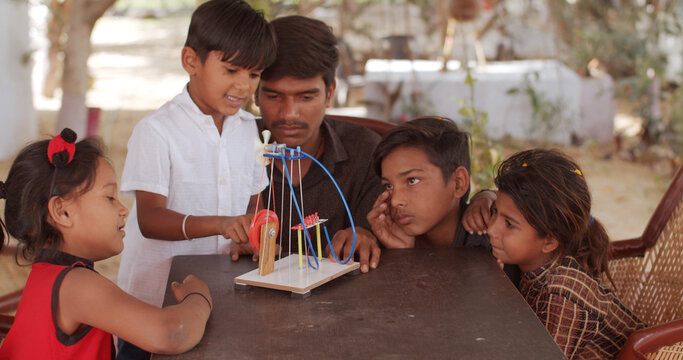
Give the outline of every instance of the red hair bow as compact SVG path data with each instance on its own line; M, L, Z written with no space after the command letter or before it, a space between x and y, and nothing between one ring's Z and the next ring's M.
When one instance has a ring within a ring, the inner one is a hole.
M47 150L48 160L57 168L65 166L72 161L75 153L75 143L77 135L74 131L68 128L64 128L59 135L54 136L50 141Z

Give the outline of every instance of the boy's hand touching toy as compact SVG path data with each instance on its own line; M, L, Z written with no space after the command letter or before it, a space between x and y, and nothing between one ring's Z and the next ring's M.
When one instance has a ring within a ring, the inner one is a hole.
M241 244L248 243L249 239L248 236L250 228L251 221L253 217L252 213L240 216L234 217L226 217L222 224L222 235L227 239L232 239L233 243L237 244Z
M232 261L238 261L241 255L252 255L252 261L258 261L259 255L258 251L253 248L249 243L243 244L237 244L233 243L233 245L230 249L229 253L231 256Z
M257 262L259 259L259 251L253 248L249 243L243 244L234 244L233 242L232 246L228 252L226 252L230 254L233 261L238 261L241 255L252 255L252 261ZM279 245L276 244L275 252L279 254Z

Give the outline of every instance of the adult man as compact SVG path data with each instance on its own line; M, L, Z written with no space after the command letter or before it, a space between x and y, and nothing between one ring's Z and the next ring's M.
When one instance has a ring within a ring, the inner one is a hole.
M326 117L325 112L331 101L336 86L334 74L339 60L337 40L328 26L321 21L300 16L287 16L271 21L278 43L276 62L264 70L256 97L262 116L258 127L270 129L275 141L293 148L300 146L303 151L317 158L335 178L347 200L356 229L356 246L363 273L375 268L379 263L380 250L365 216L382 190L379 180L371 168L371 154L380 137L366 128L355 124ZM344 206L333 183L329 180L323 170L310 159L304 157L301 161L301 180L298 165L294 163L295 169L288 169L298 202L304 206L305 216L317 211L321 218L329 219L325 224L333 237L333 247L340 258L346 258L349 254L353 236L350 222ZM262 201L272 194L277 210L283 203L281 188L282 184L283 163L275 160L271 185L276 190L268 189L262 193ZM280 220L283 229L301 223L295 209L289 220L289 190L286 185L284 211ZM283 252L289 251L289 234L282 233ZM299 184L302 184L304 201L299 198ZM292 241L291 252L297 252L296 241Z

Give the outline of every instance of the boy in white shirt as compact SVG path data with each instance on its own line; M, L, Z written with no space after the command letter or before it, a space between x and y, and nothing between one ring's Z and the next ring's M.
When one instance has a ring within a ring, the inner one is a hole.
M256 197L268 184L267 178L261 180L262 167L257 161L253 144L258 135L254 117L241 108L255 92L262 70L275 60L276 45L270 26L260 13L241 0L211 0L198 7L193 14L181 58L183 67L191 78L181 93L137 124L128 143L128 152L122 176L121 191L127 195L135 195L136 201L125 229L126 233L118 277L118 285L132 295L153 305L161 306L172 257L185 254L209 254L227 252L232 242L243 243L248 241L248 229L256 204ZM148 358L150 354L136 355L137 349L126 350L131 344L120 342L119 358Z

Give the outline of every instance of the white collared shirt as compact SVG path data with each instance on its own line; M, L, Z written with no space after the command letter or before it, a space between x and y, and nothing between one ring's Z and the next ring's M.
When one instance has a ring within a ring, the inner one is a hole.
M122 195L134 196L137 190L159 194L167 197L167 208L183 214L204 215L236 216L245 214L251 195L257 194L269 185L267 176L262 176L263 167L257 162L253 144L257 137L257 128L253 115L243 110L225 118L222 133L219 134L212 117L203 113L192 100L186 86L181 93L154 112L142 119L136 126L128 142L128 151L121 182ZM218 235L186 241L168 241L143 238L138 225L136 204L132 206L125 229L126 233L118 277L118 286L140 299L153 305L161 307L172 257L177 255L194 254L212 254L226 252L231 242Z

